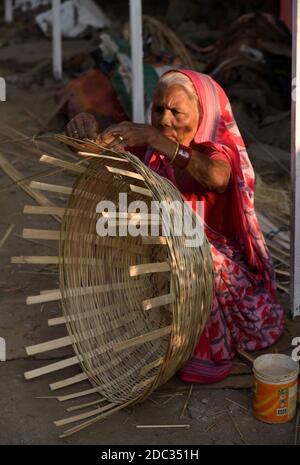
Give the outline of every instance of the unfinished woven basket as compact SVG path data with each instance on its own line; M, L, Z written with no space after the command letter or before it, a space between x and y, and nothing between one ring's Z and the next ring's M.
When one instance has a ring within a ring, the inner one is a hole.
M85 167L52 158L52 164L73 166L80 174L72 188L63 216L60 233L58 262L60 288L58 292L62 302L63 316L55 323L65 323L70 336L60 345L52 341L45 343L49 349L63 346L72 344L76 356L65 361L65 367L77 364L82 368L82 373L71 379L49 385L54 389L88 379L93 387L85 393L98 393L106 404L85 413L54 422L59 426L82 420L87 420L64 432L61 437L74 433L115 411L145 399L156 388L167 381L191 357L211 310L213 295L213 264L209 245L205 235L201 246L191 247L187 245L188 236L184 232L177 236L171 228L170 235L162 235L163 217L161 210L152 219L160 232L158 236L136 235L120 235L118 228L127 222L139 220L141 224L149 225L149 216L136 213L125 215L117 210L115 236L100 236L97 231L98 218L110 220L115 212L99 210L99 201L110 201L118 207L120 193L127 194L127 203L145 201L150 213L152 201L165 202L167 206L176 200L181 207L184 202L179 191L167 180L154 173L132 154L102 150L94 145L93 152L99 152ZM200 221L190 207L187 213L193 226ZM176 210L171 211L171 219L176 222L178 218ZM30 347L28 353L37 353L39 345ZM101 400L82 405L82 407L97 404ZM36 377L27 372L26 378ZM78 397L74 395L64 397L69 399ZM54 295L49 292L48 301Z

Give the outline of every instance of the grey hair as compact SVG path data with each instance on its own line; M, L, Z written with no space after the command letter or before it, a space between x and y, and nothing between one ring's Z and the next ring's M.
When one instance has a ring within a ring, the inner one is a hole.
M199 102L199 98L197 94L194 86L191 80L185 75L181 73L176 71L171 71L173 72L169 72L161 77L158 84L166 87L170 87L176 85L183 87L189 96L194 99L198 102Z

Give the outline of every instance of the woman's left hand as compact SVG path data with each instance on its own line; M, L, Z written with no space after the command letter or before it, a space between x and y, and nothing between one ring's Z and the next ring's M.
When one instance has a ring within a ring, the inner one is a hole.
M150 125L146 124L141 124L129 122L126 121L119 124L112 125L109 127L98 136L97 140L99 143L104 145L108 148L115 149L119 149L124 147L137 146L145 146L143 145L151 146L153 141L154 141L159 137L161 137L161 133L154 127Z

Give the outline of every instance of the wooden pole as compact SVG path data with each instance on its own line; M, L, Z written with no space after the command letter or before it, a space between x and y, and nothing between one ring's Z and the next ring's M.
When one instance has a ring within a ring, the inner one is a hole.
M13 20L13 0L5 0L5 22L11 23Z
M61 23L60 10L61 4L60 0L52 0L52 36L53 58L53 75L56 80L62 80L62 50L61 27Z
M131 47L132 73L132 118L135 123L145 123L144 97L144 88L143 65L143 47L142 24L142 7L141 0L130 0L130 25Z
M292 313L293 317L300 316L300 80L300 13L300 0L293 0L293 29L292 52L292 75L294 88L292 94L292 133L291 174L291 262L291 277L290 286Z

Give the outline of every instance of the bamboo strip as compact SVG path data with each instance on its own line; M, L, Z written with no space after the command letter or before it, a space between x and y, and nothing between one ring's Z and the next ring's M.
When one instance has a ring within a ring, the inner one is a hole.
M76 415L71 417L62 419L60 420L54 421L55 426L62 426L79 421L83 419L89 418L98 414L106 411L111 409L116 405L114 404L110 404L103 407L99 407L98 409L94 409L85 413Z
M58 437L60 438L64 438L69 436L91 425L95 423L101 419L103 419L112 414L116 412L125 408L131 404L132 404L132 401L129 401L124 404L119 405L107 412L105 412L95 417L90 420L80 423L80 424L65 431Z
M59 260L61 260L61 258L57 256L20 256L18 257L11 257L11 263L16 264L51 264L55 265L59 264Z
M146 374L154 368L156 368L158 366L162 365L164 361L164 357L162 357L144 366L140 372L141 377L142 376Z
M152 331L127 340L116 343L113 347L114 352L119 352L138 345L153 341L160 338L165 336L171 333L172 329L172 325L165 327Z
M111 218L121 220L148 220L152 221L152 220L156 221L160 221L160 217L159 214L134 212L135 213L123 212L112 212L102 211L102 216L106 218Z
M7 229L4 235L0 241L0 248L4 245L11 233L15 226L15 224L11 224Z
M86 403L82 404L67 408L66 411L69 412L75 411L86 408L87 407L101 403L107 399L103 397L101 399Z
M38 203L45 206L54 206L53 202L50 201L45 195L30 188L26 179L25 181L22 173L15 169L13 165L0 153L0 168L14 181L29 195ZM61 222L60 218L54 215L54 219L60 223Z
M49 351L64 347L65 347L72 344L73 337L68 336L49 341L34 345L25 347L26 352L29 356Z
M148 189L138 186L131 184L130 183L129 187L132 192L147 196L148 197L153 197L153 196L152 192Z
M41 162L59 167L76 173L83 173L86 169L78 164L76 164L69 162L44 154L40 159L40 163Z
M60 240L60 234L61 234L59 230L51 230L35 229L25 228L24 227L22 236L26 239L31 239L52 240Z
M11 263L18 264L44 264L59 265L63 259L58 256L21 256L17 257L11 257ZM96 266L96 265L101 263L101 259L93 258L88 258L90 259L78 257L70 257L64 259L64 264L68 264L68 265L72 264L76 265L81 264L88 265L92 265ZM121 264L119 267L122 268Z
M131 277L137 276L145 274L152 273L170 271L170 266L168 262L157 262L155 263L150 263L138 265L134 265L129 267L129 273Z
M36 214L57 215L62 216L66 213L66 208L51 206L43 206L25 205L23 211L24 214Z
M112 283L95 286L89 286L91 287L68 289L65 294L65 297L72 297L81 295L92 294L96 292L108 292L116 290L138 286L138 287L142 286L142 282L138 284L136 281L132 283L121 282L119 283ZM40 294L33 296L27 297L26 303L27 305L39 303L43 303L52 301L61 300L62 296L60 289L55 289L46 294Z
M144 181L144 177L143 176L139 174L134 172L121 169L107 165L106 164L106 169L110 172L114 174L118 174L124 176L129 177L140 180Z
M78 154L84 156L88 156L96 158L109 159L110 159L122 162L128 163L128 160L121 158L113 156L98 154L93 153L91 152L79 151Z
M164 295L149 299L143 301L142 303L144 311L147 311L152 309L155 308L173 303L174 303L175 299L175 295L173 294L168 294Z
M64 317L56 317L58 318L54 318L48 319L48 324L49 328L50 326L54 326L62 324L65 324L66 322L66 318Z
M81 373L79 374L62 380L51 384L49 386L51 390L55 390L72 385L85 380L89 378L88 377L86 374L87 373Z
M147 386L153 383L157 378L157 376L152 376L154 377L149 378L144 381L140 383L135 385L131 391L132 393L137 392Z
M73 356L73 357L41 367L42 368L35 369L24 373L25 379L31 379L56 371L75 365L79 363L79 360L77 356Z
M145 248L141 244L141 246L136 245L133 251L128 246L128 242L120 243L114 241L114 237L101 237L94 234L80 234L74 233L72 236L72 240L76 240L80 241L84 239L86 241L84 242L102 244L107 247L120 250L127 255L142 255L147 256L147 252ZM65 240L65 233L58 230L29 229L24 228L22 237L26 239L53 240Z
M141 238L144 245L167 245L167 241L165 237L161 236L156 236L158 237L152 236L142 236Z
M36 181L32 181L29 185L31 188L44 191L59 193L69 195L72 193L72 188L70 187L59 185L52 184L41 182Z
M90 388L92 389L85 390L67 395L63 396L59 396L58 395L57 400L61 402L65 401L70 400L88 395L93 394L98 392L98 389L96 388Z
M190 428L190 425L188 424L167 424L165 425L136 425L136 428L144 429L151 428L185 428Z

